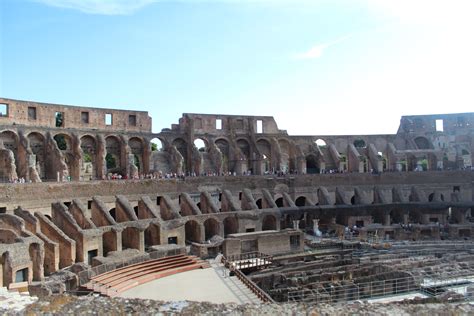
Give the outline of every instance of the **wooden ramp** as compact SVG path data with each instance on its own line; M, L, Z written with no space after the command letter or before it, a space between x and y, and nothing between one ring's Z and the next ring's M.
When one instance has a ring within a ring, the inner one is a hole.
M158 259L151 260L136 264L131 265L111 271L92 277L90 281L84 285L87 289L111 297L115 296L122 292L144 283L171 275L200 268L210 268L209 263L194 256L181 255L177 255Z

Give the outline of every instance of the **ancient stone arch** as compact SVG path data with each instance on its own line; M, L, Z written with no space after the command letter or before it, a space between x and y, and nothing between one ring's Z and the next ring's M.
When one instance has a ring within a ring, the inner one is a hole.
M226 217L223 222L224 228L224 236L228 235L229 234L238 233L239 229L239 225L238 220L236 217L232 216L228 217Z
M277 219L274 215L268 214L269 215L265 215L262 220L262 229L263 231L268 230L276 230L277 228Z

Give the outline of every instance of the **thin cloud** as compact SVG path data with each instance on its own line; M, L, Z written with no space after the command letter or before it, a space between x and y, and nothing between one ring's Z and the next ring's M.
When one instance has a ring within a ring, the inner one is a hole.
M137 11L150 4L157 2L157 0L32 0L34 1L49 6L80 11L81 12L89 14L106 15L128 15Z
M294 59L301 60L312 59L316 59L321 57L326 49L339 43L349 38L350 37L349 35L340 38L333 41L320 44L314 46L305 52L296 54L294 55Z

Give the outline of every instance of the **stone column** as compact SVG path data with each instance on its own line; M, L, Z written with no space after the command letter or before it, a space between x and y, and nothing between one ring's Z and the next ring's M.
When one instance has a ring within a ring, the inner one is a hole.
M315 236L320 237L322 236L322 232L319 229L319 219L313 219L313 231L315 235Z
M300 220L293 220L293 227L295 230L299 230L299 224Z
M391 222L390 214L389 213L385 213L387 214L384 214L383 221L383 225L386 226L390 226Z

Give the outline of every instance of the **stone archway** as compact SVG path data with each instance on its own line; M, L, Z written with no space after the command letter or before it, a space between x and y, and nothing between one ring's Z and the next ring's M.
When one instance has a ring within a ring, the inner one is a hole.
M277 228L277 220L275 216L273 215L266 215L263 217L262 224L262 229L263 231L268 230L276 230Z
M41 133L35 132L31 132L33 133L28 134L27 138L29 142L30 149L36 158L36 170L40 179L45 179L47 173L45 169L46 165L45 162L47 153L45 151L46 146L45 143L45 137Z
M128 249L126 248L134 249L138 249L138 250L142 249L141 245L140 244L140 232L138 228L132 227L126 227L122 232L122 245L123 249Z
M145 248L155 245L159 245L161 244L160 239L160 229L159 225L152 223L150 223L150 224L146 229L144 233L145 235Z
M199 243L202 242L201 233L201 227L199 223L197 221L193 220L189 220L185 225L185 240L191 242L195 242Z
M208 218L208 219L204 221L205 239L205 240L209 240L211 238L216 235L219 235L220 231L220 223L214 218Z
M114 231L108 231L103 233L102 237L103 251L104 256L106 256L109 252L118 250L117 235L118 234Z
M89 135L85 135L80 138L81 147L82 153L82 164L81 168L80 173L82 180L94 180L97 176L97 154L96 156L97 148L97 143L95 138Z
M236 217L228 217L223 220L224 227L224 237L230 234L238 233L239 226L238 221Z
M122 151L122 146L121 141L117 136L110 136L106 137L106 157L105 155L107 173L123 173L122 166L122 159L121 155Z
M302 196L298 197L295 201L295 205L299 207L301 206L305 206L307 202L307 200L305 196Z

